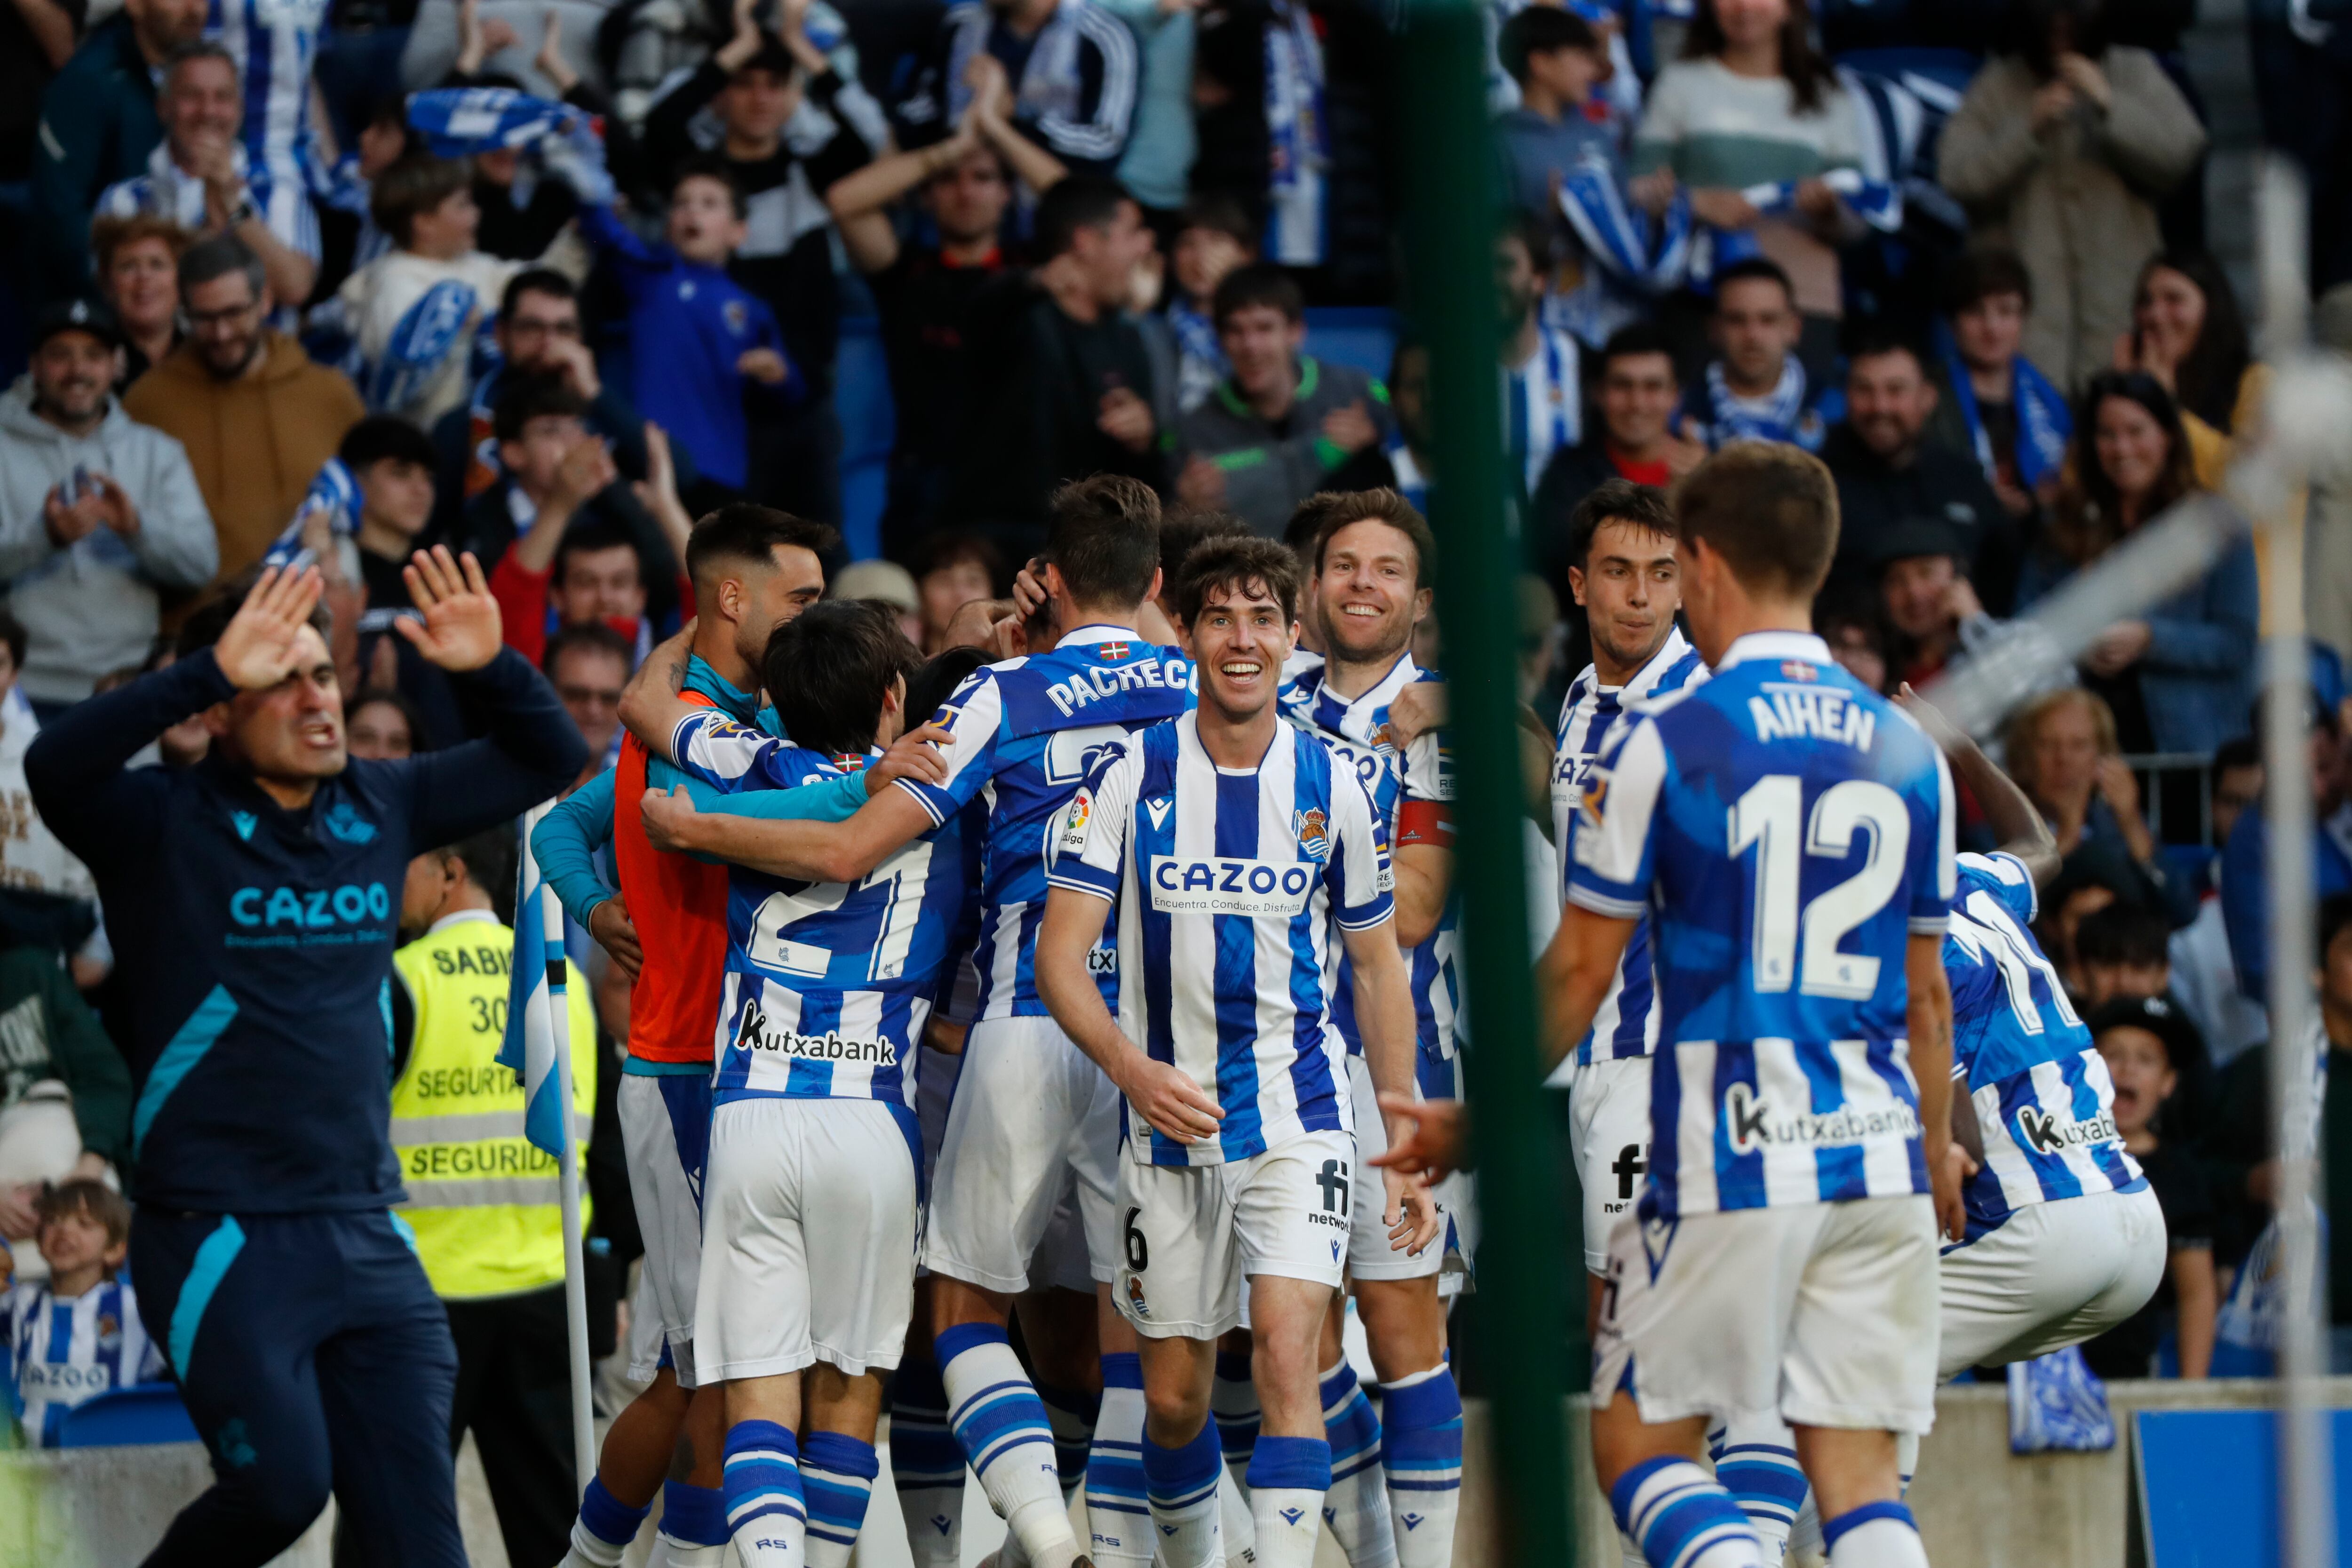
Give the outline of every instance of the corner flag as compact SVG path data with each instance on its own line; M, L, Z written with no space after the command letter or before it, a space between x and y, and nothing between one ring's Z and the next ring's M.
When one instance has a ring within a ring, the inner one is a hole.
M564 1162L571 1152L567 1126L569 1073L559 1068L569 1043L557 1041L557 1020L565 1019L567 972L562 908L529 848L530 835L548 808L542 805L526 816L522 828L523 851L520 857L509 998L505 1034L496 1060L517 1072L526 1094L525 1134L530 1143Z

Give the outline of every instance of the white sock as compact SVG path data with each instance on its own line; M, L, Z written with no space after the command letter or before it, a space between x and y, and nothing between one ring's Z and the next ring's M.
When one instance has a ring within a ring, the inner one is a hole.
M1069 1568L1080 1552L1068 1521L1050 1425L1034 1388L1012 1351L1003 1330L987 1324L963 1324L939 1333L934 1345L949 1402L950 1426L991 1501L1030 1560L1041 1568Z
M1321 1512L1330 1478L1330 1449L1327 1439L1260 1435L1248 1472L1257 1563L1261 1568L1311 1568L1323 1521Z
M1255 1522L1247 1492L1239 1476L1229 1465L1221 1478L1218 1491L1225 1559L1228 1564L1249 1564L1256 1562Z
M1352 1568L1390 1568L1398 1562L1398 1544L1391 1516L1389 1490L1381 1460L1381 1425L1352 1369L1344 1359L1320 1375L1320 1394L1327 1437L1330 1447L1331 1480L1323 1503L1323 1517Z
M1832 1568L1927 1568L1927 1558L1908 1508L1900 1502L1885 1501L1864 1505L1823 1524Z
M1738 1502L1757 1533L1765 1568L1780 1568L1790 1549L1792 1528L1809 1495L1807 1482L1798 1462L1793 1434L1776 1414L1743 1416L1708 1433L1708 1447L1718 1484Z

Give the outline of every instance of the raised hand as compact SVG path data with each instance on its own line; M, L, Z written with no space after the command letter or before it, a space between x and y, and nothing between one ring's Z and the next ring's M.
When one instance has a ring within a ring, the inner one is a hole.
M499 605L488 591L478 560L469 552L455 558L446 546L436 546L430 552L417 551L402 574L422 618L399 617L393 624L430 663L453 673L477 669L489 663L501 648L502 620Z
M557 9L551 7L545 13L541 43L533 62L534 68L552 84L560 93L569 93L579 81L578 74L570 66L562 49L561 36L561 15Z
M295 668L299 639L323 590L323 577L314 564L293 572L272 567L265 570L214 646L214 659L235 688L244 690L264 690L283 681Z

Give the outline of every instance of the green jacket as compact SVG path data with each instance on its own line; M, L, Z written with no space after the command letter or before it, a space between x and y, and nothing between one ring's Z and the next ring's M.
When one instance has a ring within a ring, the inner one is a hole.
M1225 486L1224 510L1240 517L1262 536L1280 539L1296 506L1318 491L1391 483L1381 453L1395 427L1385 386L1364 372L1301 355L1298 384L1292 408L1279 424L1269 423L1254 411L1227 379L1180 422L1177 433L1178 461L1202 457L1223 469ZM1322 437L1322 423L1327 414L1361 401L1379 433L1372 447L1352 455Z
M138 45L129 15L120 14L90 33L44 90L32 172L35 235L41 248L47 295L51 298L89 289L89 239L93 205L106 186L144 173L150 156L163 136L154 103L158 83Z
M69 1089L83 1147L121 1166L128 1160L133 1093L127 1064L51 951L22 946L0 952L0 1111L15 1106L36 1082L57 1079Z

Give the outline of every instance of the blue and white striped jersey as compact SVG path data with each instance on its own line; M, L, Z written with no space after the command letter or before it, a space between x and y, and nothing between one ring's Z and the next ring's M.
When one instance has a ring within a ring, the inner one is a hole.
M126 1281L108 1280L75 1298L57 1299L45 1282L19 1285L6 1294L3 1305L11 1373L8 1393L29 1443L42 1447L56 1447L68 1412L99 1394L166 1377L165 1360L140 1321L134 1292Z
M105 187L93 207L93 217L127 217L142 215L165 219L198 234L206 228L205 188L200 177L184 172L172 161L169 141L158 144L149 158L147 172ZM246 179L257 209L274 236L294 251L316 261L321 255L321 236L314 207L304 192L297 189L296 199L271 199L272 190L267 177L255 174L251 153L242 145L230 153L237 174Z
M1354 768L1370 796L1392 850L1406 840L1399 827L1408 802L1422 803L1433 811L1449 809L1454 792L1451 757L1438 732L1420 735L1409 752L1400 752L1388 731L1389 707L1410 684L1443 679L1421 669L1408 651L1376 685L1351 701L1330 690L1323 681L1328 666L1318 660L1286 680L1278 698L1286 718L1325 742ZM1460 992L1456 965L1459 942L1457 910L1452 900L1429 940L1406 953L1415 1006L1418 1045L1417 1079L1426 1099L1461 1097L1456 1027ZM1351 1056L1362 1053L1355 1024L1351 968L1343 945L1335 943L1336 975L1332 984L1332 1016Z
M310 118L310 83L319 38L326 25L329 0L210 0L203 37L224 46L237 66L243 96L242 143L247 158L247 179L253 200L274 234L284 239L306 228L314 237L317 230L310 198L320 177ZM307 255L317 256L315 237Z
M1555 731L1556 747L1550 795L1560 898L1566 900L1579 807L1588 775L1622 710L1636 703L1704 680L1708 673L1704 661L1675 627L1653 657L1622 689L1601 686L1591 664L1570 683ZM1646 914L1637 921L1616 975L1574 1058L1578 1064L1651 1055L1658 1037L1651 950L1651 923Z
M1004 661L977 670L954 692L937 716L958 738L944 756L950 773L942 786L905 778L898 781L940 823L978 800L987 812L980 933L972 957L981 983L977 1019L1048 1016L1034 982L1034 942L1045 904L1047 848L1096 752L1135 731L1181 713L1194 703L1192 666L1179 649L1147 643L1131 630L1098 624L1066 634L1051 652ZM1107 1005L1117 1005L1117 952L1108 929L1094 958Z
M2011 856L1958 856L1957 892L1943 952L1954 1000L1954 1077L1965 1075L1985 1148L1980 1170L1963 1186L1969 1241L1997 1227L2016 1211L2032 1204L2116 1190L2137 1190L2145 1179L2121 1142L2113 1113L2113 1086L2104 1060L2070 1002L2060 978L2028 929L2037 912L2035 887L2026 867Z
M1908 937L1945 932L1954 891L1954 793L1943 756L1906 714L1844 673L1817 636L1776 630L1739 637L1706 682L1643 704L1607 745L1583 795L1569 899L1589 911L1654 921L1661 1047L1653 1058L1651 1169L1640 1213L1646 1217L1928 1192L1906 1036Z
M1353 931L1380 925L1391 918L1392 878L1383 826L1347 760L1296 726L1281 726L1255 770L1223 770L1203 750L1191 712L1107 751L1068 805L1048 875L1051 883L1112 900L1122 984L1117 1016L1129 1040L1190 1075L1224 1110L1217 1139L1181 1145L1123 1111L1127 1146L1139 1163L1199 1166L1250 1158L1311 1131L1354 1131L1342 1043L1329 1021L1333 922Z
M904 845L856 883L801 883L730 865L728 906L729 949L715 1037L714 1103L750 1098L871 1099L890 1104L912 1136L919 1047L971 894L963 837L972 824L959 812L940 826ZM723 791L795 787L841 776L866 765L864 756L828 757L738 723L719 710L703 709L679 721L671 750L683 772Z

